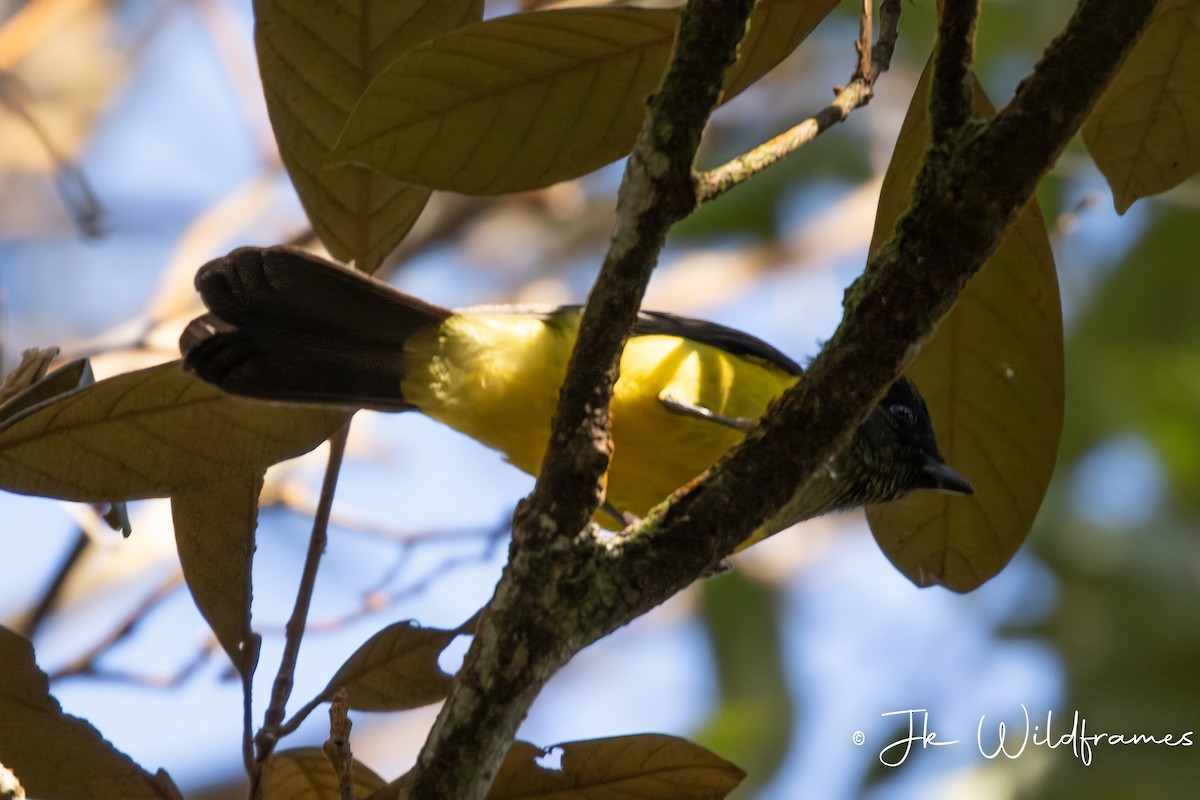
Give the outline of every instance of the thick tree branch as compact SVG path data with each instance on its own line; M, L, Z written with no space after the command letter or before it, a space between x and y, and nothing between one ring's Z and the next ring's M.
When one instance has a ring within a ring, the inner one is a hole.
M604 551L589 535L592 515L601 503L610 455L609 407L621 353L670 226L693 210L698 200L692 166L703 129L719 97L725 70L732 64L754 0L690 0L682 13L674 54L659 92L650 99L644 124L629 159L618 196L617 220L605 261L587 303L560 397L549 445L534 492L515 514L510 560L484 616L449 697L432 730L412 776L411 800L483 798L532 700L550 675L583 646L576 631L591 631L597 621L577 617L594 590L590 568Z
M658 604L717 565L764 520L773 515L845 443L990 254L1116 70L1151 14L1156 0L1085 0L1009 106L991 122L948 127L945 141L931 149L914 187L913 201L890 240L872 257L861 280L847 293L845 321L800 382L774 405L742 444L638 524L608 541L588 536L584 525L601 492L593 481L607 461L606 407L617 356L634 312L622 300L637 299L666 226L687 200L653 179L672 173L670 155L653 147L657 127L671 111L666 88L653 105L623 186L621 216L612 251L591 298L576 355L597 360L590 370L572 366L543 475L529 505L518 513L512 556L453 691L420 757L411 798L481 798L518 723L549 674L576 651ZM682 28L695 25L715 35L723 9L713 0L693 0ZM555 454L570 442L582 440L595 451L578 461ZM585 467L584 479L572 485L558 470ZM698 52L708 59L725 50L688 50L682 29L679 53ZM703 68L682 58L673 62L672 77L679 71Z
M971 74L974 55L975 29L979 11L979 0L945 0L940 4L940 14L930 104L930 119L933 141L938 144L966 124L971 115L973 84Z
M861 58L852 79L846 87L837 90L835 100L818 113L758 147L698 176L698 196L701 203L711 201L794 152L834 125L846 120L854 109L867 104L873 95L873 87L879 76L889 68L898 34L898 26L902 5L901 0L883 0L880 9L880 30L878 40L872 49L864 45L864 39L856 40L855 44ZM861 26L865 41L870 42L870 0L865 0Z

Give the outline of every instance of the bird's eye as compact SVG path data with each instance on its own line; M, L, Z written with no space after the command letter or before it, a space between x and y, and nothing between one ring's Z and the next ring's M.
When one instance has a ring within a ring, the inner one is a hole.
M911 408L902 404L895 404L889 407L889 411L903 424L910 427L915 424L916 420L915 414Z

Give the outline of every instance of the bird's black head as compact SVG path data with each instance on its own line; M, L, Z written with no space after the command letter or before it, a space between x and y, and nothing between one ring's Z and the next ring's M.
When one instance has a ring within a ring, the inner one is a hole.
M910 381L902 378L895 382L867 420L858 430L846 454L850 462L846 467L852 479L855 504L882 502L897 499L916 489L934 489L955 493L972 494L973 490L967 480L946 464L939 453L928 411L922 398Z

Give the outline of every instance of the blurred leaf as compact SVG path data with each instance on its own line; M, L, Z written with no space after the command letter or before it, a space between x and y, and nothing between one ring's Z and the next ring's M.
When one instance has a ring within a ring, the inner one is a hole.
M183 574L194 601L244 680L248 680L257 663L259 639L251 629L252 568L259 497L263 483L262 473L252 473L172 495L171 504L176 541Z
M39 377L0 406L0 423L31 407L70 391L94 384L94 379L88 359L78 359L65 365L43 377Z
M325 753L320 748L298 748L278 752L271 759L262 788L263 800L341 800L337 776ZM352 774L352 782L356 797L365 798L385 785L383 779L355 759Z
M1196 312L1200 289L1200 273L1195 266L1195 253L1200 252L1200 230L1193 210L1166 207L1112 276L1098 290L1091 305L1073 327L1069 349L1068 384L1079 401L1073 403L1064 434L1063 459L1071 463L1099 439L1122 433L1137 433L1153 445L1172 484L1175 499L1193 509L1200 508L1200 434L1195 421L1200 418L1200 316Z
M320 695L320 699L328 699L340 688L346 688L351 709L371 711L398 711L423 706L445 699L453 678L441 670L438 664L438 655L460 634L456 631L418 627L407 621L393 624L376 633L343 664Z
M1083 127L1084 142L1112 188L1116 210L1123 214L1135 200L1170 189L1200 169L1200 3L1195 0L1165 0L1158 5L1149 24Z
M279 0L255 0L255 39L268 110L282 157L313 226L331 253L343 261L355 261L358 268L372 274L415 222L429 197L429 189L402 183L360 167L326 168L327 159L349 115L365 88L387 64L414 46L482 16L482 0L360 0L350 3Z
M790 742L795 709L784 671L784 655L779 633L780 614L778 593L771 586L752 580L737 570L701 583L703 617L709 632L716 664L720 698L714 713L694 738L709 749L726 754L743 768L751 777L737 789L736 796L752 797L756 789L768 783L783 761Z
M976 492L971 498L921 491L895 502L868 508L868 520L878 543L893 564L918 586L938 584L962 593L978 587L1006 565L1027 536L1049 484L1057 453L1063 418L1062 322L1056 273L1043 220L1035 202L1031 200L1005 236L996 252L967 286L954 307L907 372L926 398L943 457L972 482ZM930 138L926 113L930 70L927 65L903 125L881 193L872 249L882 245L909 202L911 186ZM976 84L975 113L990 117L992 108Z
M254 471L310 450L333 433L346 419L346 411L295 407L234 398L182 371L177 361L138 371L122 374L36 405L0 424L0 488L15 492L89 502L166 496Z
M470 194L494 194L530 190L583 175L627 154L643 120L645 98L658 86L673 43L679 10L608 8L604 9L564 9L512 15L464 27L411 50L389 65L367 90L351 117L333 155L335 160L365 164L403 181ZM749 35L727 79L726 101L787 56L836 4L836 0L761 0L752 16Z
M26 639L6 628L0 627L0 731L0 758L18 777L29 796L47 800L78 800L82 798L121 798L127 800L146 798L181 798L179 793L166 773L149 774L103 739L97 730L84 720L64 713L58 703L49 693L48 679L35 663L33 647Z

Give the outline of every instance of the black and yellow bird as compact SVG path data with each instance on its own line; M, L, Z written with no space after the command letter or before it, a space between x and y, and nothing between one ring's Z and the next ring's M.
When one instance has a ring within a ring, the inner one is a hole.
M262 399L394 411L417 410L503 453L510 462L530 475L538 472L581 315L580 307L491 306L452 311L404 294L380 282L296 250L284 248L241 248L200 268L195 283L210 312L189 324L181 339L185 367L228 393ZM611 406L613 451L607 482L607 509L615 518L643 514L738 443L775 398L803 377L800 365L758 338L720 325L656 312L641 312L623 354ZM909 380L897 380L842 453L830 462L824 473L757 532L754 540L821 513L896 499L922 487L970 494L971 486L940 457L925 403Z

